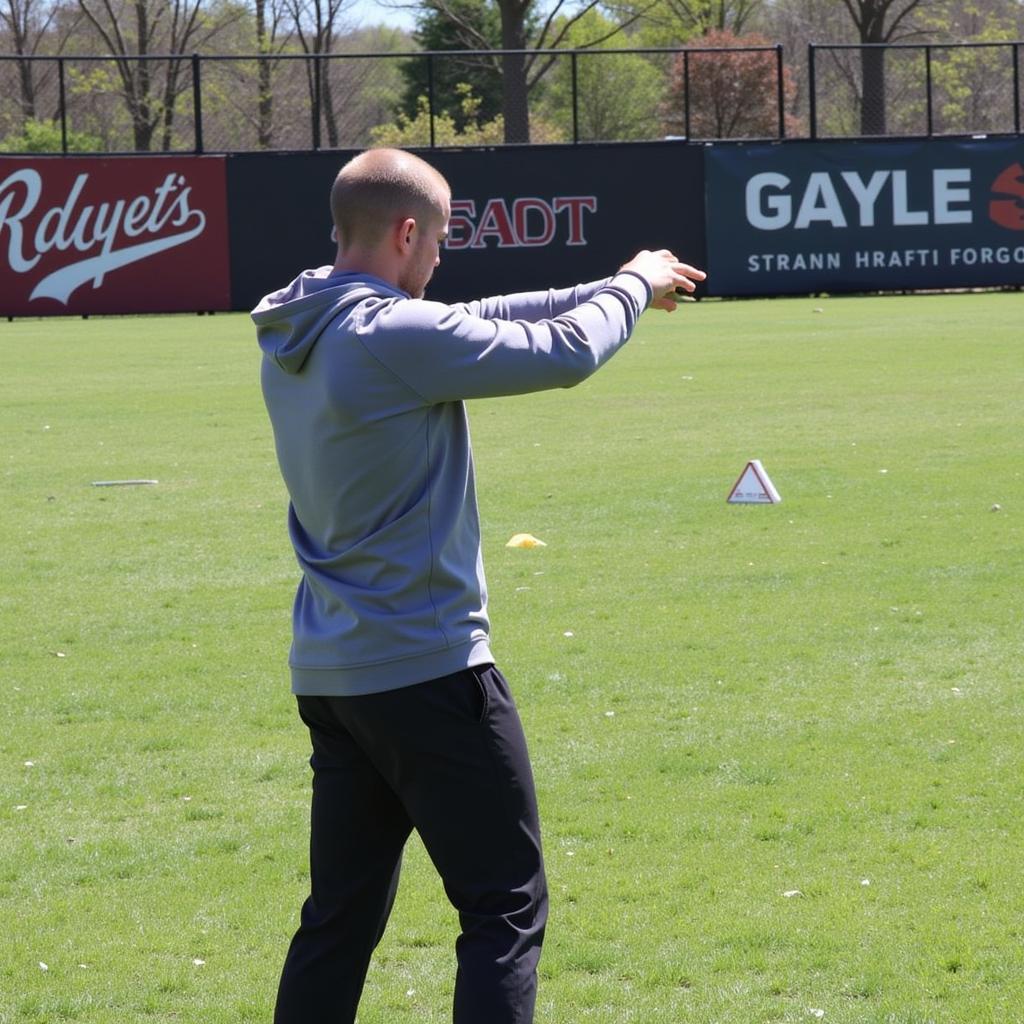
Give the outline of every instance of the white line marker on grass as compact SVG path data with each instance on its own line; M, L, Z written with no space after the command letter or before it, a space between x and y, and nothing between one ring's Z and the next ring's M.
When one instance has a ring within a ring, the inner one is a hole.
M155 485L158 484L158 480L152 479L125 479L123 480L93 481L91 486L98 487L129 486Z

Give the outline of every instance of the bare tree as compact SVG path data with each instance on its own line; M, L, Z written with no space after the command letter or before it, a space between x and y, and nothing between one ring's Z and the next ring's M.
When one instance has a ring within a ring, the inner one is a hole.
M792 98L787 105L788 112L797 122L805 117L808 110L809 75L806 57L809 42L849 43L854 41L853 27L843 6L832 0L765 0L756 20L760 32L783 46L787 65L793 76ZM852 90L856 87L855 76L844 77Z
M243 6L238 18L218 34L214 48L229 59L205 56L202 61L202 84L204 137L211 139L213 148L229 148L241 146L272 149L287 135L289 143L296 144L301 133L293 131L295 118L280 124L280 110L288 108L288 92L301 86L301 69L297 63L279 59L291 48L295 36L286 0L230 0L231 6ZM221 4L225 0L207 0Z
M327 142L332 149L337 147L339 138L338 121L328 62L321 56L332 53L336 41L347 29L342 16L354 6L355 0L285 0L302 50L312 58L307 63L307 81L312 106L317 116L322 116L327 130Z
M673 30L673 42L682 42L697 36L704 36L713 31L728 31L735 35L742 35L756 19L764 0L663 0L646 16L649 22Z
M151 150L155 134L160 130L160 149L171 149L175 111L178 98L189 85L189 79L181 73L188 59L184 55L199 49L239 15L239 11L224 8L209 17L202 0L77 0L79 7L114 59L124 99L132 124L134 148L140 151ZM162 53L173 55L165 61L133 59Z
M884 135L886 131L886 102L885 51L878 44L891 43L908 34L910 15L921 6L924 0L842 0L859 34L859 41L864 45L860 52L861 78L861 135Z
M257 67L257 140L260 148L271 148L273 144L273 119L274 93L273 88L274 64L269 55L281 52L291 38L291 32L283 29L285 13L285 0L254 0L255 31L258 56Z
M60 4L54 0L0 0L0 25L6 29L12 51L16 58L19 93L18 100L23 120L38 119L38 83L36 73L37 63L27 58L39 55L44 48L51 53L60 53L74 27L73 21L65 26L59 24Z
M943 4L957 5L959 0L799 0L765 0L758 20L761 27L785 46L791 63L799 67L794 114L801 114L807 91L806 69L799 62L808 42L863 44L854 61L849 60L850 53L838 50L829 51L829 70L843 82L856 107L855 114L858 123L844 124L843 132L867 135L884 135L888 129L887 107L893 83L887 80L887 53L883 45L922 35L929 28L922 16L926 10L936 10ZM997 0L980 0L989 4Z

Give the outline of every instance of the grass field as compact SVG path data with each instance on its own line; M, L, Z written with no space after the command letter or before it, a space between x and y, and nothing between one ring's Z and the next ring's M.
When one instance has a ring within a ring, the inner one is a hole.
M1010 1024L1024 1020L1024 773L1022 769L1024 514L1024 297L1002 294L699 304L646 317L634 340L604 371L576 390L476 404L471 408L496 652L517 693L537 773L553 902L537 1024L742 1024L823 1020L853 1024ZM296 571L286 539L283 496L257 384L258 354L245 316L31 321L0 325L3 377L0 527L0 1024L268 1023L278 972L304 894L309 755L284 668ZM455 918L420 846L412 843L396 911L369 976L360 1024L437 1024L450 1019ZM748 458L761 458L784 498L776 507L727 506L724 497ZM506 550L504 541L521 530L545 539L545 549ZM92 480L157 478L156 487L93 488Z

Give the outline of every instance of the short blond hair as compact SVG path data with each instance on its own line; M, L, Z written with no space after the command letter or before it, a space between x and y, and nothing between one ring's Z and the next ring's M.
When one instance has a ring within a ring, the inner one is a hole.
M372 247L378 244L395 221L411 217L420 222L444 217L443 201L451 195L448 183L434 167L415 155L402 150L381 148L368 150L351 159L340 170L331 189L330 202L333 221L343 251L354 245Z

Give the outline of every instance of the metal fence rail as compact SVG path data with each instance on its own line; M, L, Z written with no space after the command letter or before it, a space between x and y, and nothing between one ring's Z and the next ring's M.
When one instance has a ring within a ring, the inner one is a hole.
M253 55L41 56L0 55L0 152L83 153L284 151L355 148L376 144L437 147L563 142L738 139L918 137L989 134L1021 135L1024 114L1021 79L1024 41L988 43L812 44L808 47L806 111L801 111L782 47L462 51Z
M839 138L893 136L1020 135L1022 123L1021 64L1024 59L1024 42L1018 41L945 44L915 43L891 44L810 44L808 51L810 138Z
M549 142L638 141L662 139L777 139L787 134L782 46L733 48L441 51L223 56L187 55L29 57L0 55L0 151L14 152L93 153L290 151L364 147L376 143L431 147ZM25 78L31 80L31 103L26 102Z

